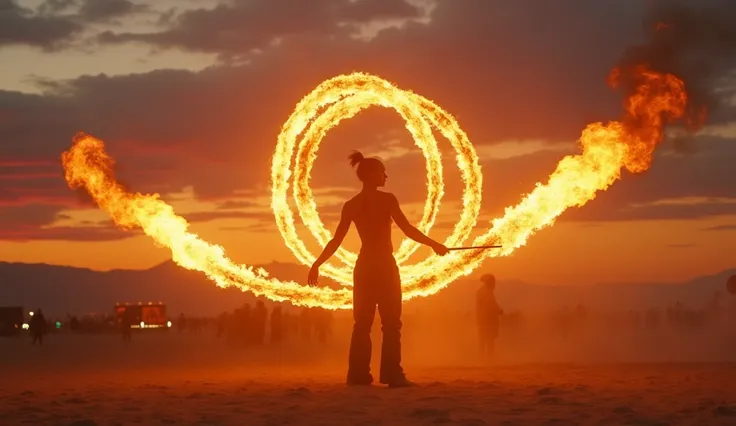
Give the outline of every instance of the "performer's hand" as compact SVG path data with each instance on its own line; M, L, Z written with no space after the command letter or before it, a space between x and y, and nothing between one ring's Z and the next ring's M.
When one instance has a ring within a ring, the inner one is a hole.
M310 269L308 276L307 284L310 286L315 286L318 284L319 272L319 267L313 266Z
M436 254L442 256L446 255L449 251L447 247L444 245L440 243L436 243L436 244L432 246L432 248Z

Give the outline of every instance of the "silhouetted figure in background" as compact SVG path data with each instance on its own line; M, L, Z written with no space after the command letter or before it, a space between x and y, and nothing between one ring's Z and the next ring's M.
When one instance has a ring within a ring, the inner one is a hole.
M495 348L495 341L498 335L499 329L500 317L503 313L495 297L495 287L496 281L494 276L490 274L484 274L481 278L482 285L478 290L476 296L476 319L479 335L479 346L481 355L487 358L492 358Z
M253 341L252 320L252 314L250 305L246 303L236 312L236 333L241 344L248 347Z
M45 317L41 309L38 309L32 317L29 324L29 330L31 334L32 338L32 344L34 345L37 343L42 346L43 342L43 338L47 331L47 325Z
M646 327L649 329L655 329L659 328L661 321L661 314L659 309L655 307L647 309L646 318Z
M224 312L219 315L216 321L216 335L218 338L224 336L227 331L228 325L230 321L230 315L228 312Z
M313 326L312 319L312 313L310 309L311 308L303 307L300 312L298 325L302 340L307 342L311 340L312 330Z
M131 313L126 309L121 316L120 327L121 334L124 342L131 342L131 334L132 332L131 327L133 319L131 317Z
M331 327L332 325L332 312L328 310L324 309L315 309L312 313L313 322L316 335L318 342L324 344L331 335L332 333Z
M393 256L391 233L392 220L411 239L431 247L438 255L444 255L449 251L445 246L426 236L409 222L401 210L398 200L393 194L379 191L378 188L384 186L387 178L385 167L379 159L365 157L358 151L349 156L351 166L357 166L357 175L363 184L362 191L343 206L341 217L334 236L312 266L308 278L309 285L317 285L320 266L337 250L349 230L351 223L355 223L362 243L354 271L353 302L354 324L350 347L347 381L348 385L369 385L374 381L370 371L371 345L370 334L377 306L381 317L383 338L379 381L392 387L412 385L405 375L401 363L401 330L402 294L399 269Z
M80 323L77 317L76 316L72 316L69 321L69 327L72 332L76 332L80 331Z
M293 314L287 312L283 312L282 315L283 332L283 336L284 340L288 340L290 338L298 339L299 335L299 321L297 316Z
M180 314L177 321L177 328L179 332L182 332L186 330L187 326L187 319L183 313L180 313Z
M268 313L266 308L264 302L260 300L256 302L256 305L253 311L252 330L254 343L260 345L264 343Z
M284 324L283 323L282 310L281 306L275 306L272 310L271 314L270 329L270 340L272 344L280 344L283 339Z

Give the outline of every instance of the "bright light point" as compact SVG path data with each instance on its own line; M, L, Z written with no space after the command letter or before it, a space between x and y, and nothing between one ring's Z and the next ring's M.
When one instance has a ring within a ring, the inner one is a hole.
M29 324L25 323L22 325L22 329L24 330L28 330L29 328Z
M143 328L145 327L145 324L142 320L140 323L140 327Z
M30 316L34 316L34 312L32 311L30 311L29 314Z
M167 321L167 327L171 328L170 327L172 326L172 322L171 321Z

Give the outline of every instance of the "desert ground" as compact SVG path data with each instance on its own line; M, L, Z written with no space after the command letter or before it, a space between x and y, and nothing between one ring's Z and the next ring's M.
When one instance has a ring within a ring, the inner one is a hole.
M560 333L546 328L512 332L502 329L495 359L489 363L476 356L473 327L459 327L451 321L408 325L405 333L404 368L417 387L390 389L383 386L353 387L344 386L349 320L338 320L333 336L326 344L298 339L276 346L240 347L229 344L210 329L193 332L172 330L135 333L127 344L116 334L83 335L64 333L49 335L42 346L32 346L28 336L0 339L0 412L2 425L366 425L604 425L736 425L736 333L729 327L697 329L589 328Z

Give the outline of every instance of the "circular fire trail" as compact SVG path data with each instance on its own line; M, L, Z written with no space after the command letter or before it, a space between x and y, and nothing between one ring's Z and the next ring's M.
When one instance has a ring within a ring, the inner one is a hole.
M621 121L588 124L578 140L583 153L562 158L545 185L540 183L515 206L507 207L502 218L492 220L487 231L472 241L472 246L503 245L500 250L456 250L443 257L431 256L418 264L401 266L404 300L436 293L458 278L470 273L488 257L509 255L537 231L552 224L568 208L582 206L619 179L624 167L633 172L643 172L649 167L655 147L663 138L663 125L684 115L687 100L684 84L672 74L659 74L641 66L636 69L637 88L624 102L625 115ZM433 225L443 194L442 167L432 127L438 129L457 150L457 163L464 181L463 211L446 245L461 244L475 225L480 210L482 177L475 150L453 117L428 99L396 87L383 79L362 73L334 77L324 82L302 100L282 128L272 162L272 205L278 227L288 247L302 263L310 265L315 258L296 235L293 213L286 202L293 168L294 179L293 193L301 219L323 247L332 236L319 218L309 184L310 174L320 141L327 131L344 119L352 117L363 109L376 105L395 109L406 121L406 125L426 159L428 196L419 228L426 233ZM236 287L276 301L289 301L298 306L315 306L331 309L346 309L352 306L352 294L349 288L336 289L306 286L269 277L267 271L233 263L220 246L207 243L188 230L188 223L156 194L129 193L116 179L113 172L114 161L106 152L101 140L80 132L62 158L66 180L71 188L84 188L101 208L108 212L118 226L125 229L140 228L158 244L170 249L174 261L182 267L203 272L220 287ZM351 270L357 255L341 249L337 254L343 265L326 264L321 268L324 274L345 285L352 285ZM396 254L398 263L404 261L418 248L414 242L403 241ZM610 81L616 85L619 72L613 72Z
M320 141L329 129L366 108L375 105L393 108L405 119L407 128L427 160L427 181L428 195L422 219L417 227L425 233L429 231L436 217L443 193L442 166L440 154L430 126L437 128L451 143L457 152L457 161L465 186L461 216L446 244L451 246L462 243L475 225L480 209L482 186L482 176L474 148L453 117L424 97L400 89L377 77L361 73L346 76L338 76L321 84L300 102L285 124L279 137L272 165L272 204L277 224L287 246L302 263L310 266L317 257L308 251L297 235L292 213L287 202L287 196L293 153L299 134L304 135L300 141L294 166L294 198L302 220L323 248L332 237L320 219L309 183L309 177ZM352 286L352 271L358 255L341 248L335 254L346 266L340 267L327 263L320 268L323 274L344 285ZM401 267L401 274L404 281L436 271L439 258L434 255L419 264ZM406 238L401 244L395 256L399 266L418 248L419 244ZM331 103L331 106L315 119L318 111Z

